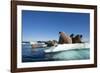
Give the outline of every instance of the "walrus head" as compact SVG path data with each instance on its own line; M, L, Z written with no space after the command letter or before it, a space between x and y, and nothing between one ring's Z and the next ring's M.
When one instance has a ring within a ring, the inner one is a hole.
M59 32L60 35L62 32Z
M74 34L71 34L70 37L73 38L74 36Z

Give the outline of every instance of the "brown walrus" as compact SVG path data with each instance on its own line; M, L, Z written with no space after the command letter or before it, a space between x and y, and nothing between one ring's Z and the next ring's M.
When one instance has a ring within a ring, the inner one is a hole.
M59 32L60 35L58 44L66 44L64 43L68 44L72 43L72 41L71 37L67 35L63 32Z
M73 35L75 34L71 34L70 36L72 39L72 43L82 43L82 39L81 41L82 38L82 35L79 35L79 34L75 36Z

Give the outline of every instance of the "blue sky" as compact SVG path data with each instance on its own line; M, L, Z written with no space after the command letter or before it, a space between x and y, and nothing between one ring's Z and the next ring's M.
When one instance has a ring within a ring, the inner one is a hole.
M50 12L46 11L37 11L23 10L22 13L22 37L23 41L40 41L44 40L42 41L53 40L58 40L59 38L59 34L57 34L61 31L62 31L69 35L73 33L76 35L78 34L82 34L83 36L83 40L88 41L89 41L89 36L90 32L89 34L90 27L89 29L90 25L89 27L90 22L88 21L90 21L90 17L89 13L79 13L63 12L52 12L48 11Z

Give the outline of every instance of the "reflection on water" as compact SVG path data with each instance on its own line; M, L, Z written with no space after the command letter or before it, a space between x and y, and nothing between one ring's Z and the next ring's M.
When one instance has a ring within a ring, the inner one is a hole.
M44 50L45 49L47 48L40 48L32 49L31 45L27 44L23 44L22 47L22 62L33 62L48 61L57 61L72 60L83 60L91 58L90 57L90 49L89 48L77 49L63 51L57 52L45 53Z

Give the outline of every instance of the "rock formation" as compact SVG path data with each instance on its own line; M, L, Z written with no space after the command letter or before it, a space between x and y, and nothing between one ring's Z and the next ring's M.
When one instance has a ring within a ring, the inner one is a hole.
M59 32L60 35L58 44L66 44L64 43L68 44L72 43L72 41L71 37L67 35L63 32Z

